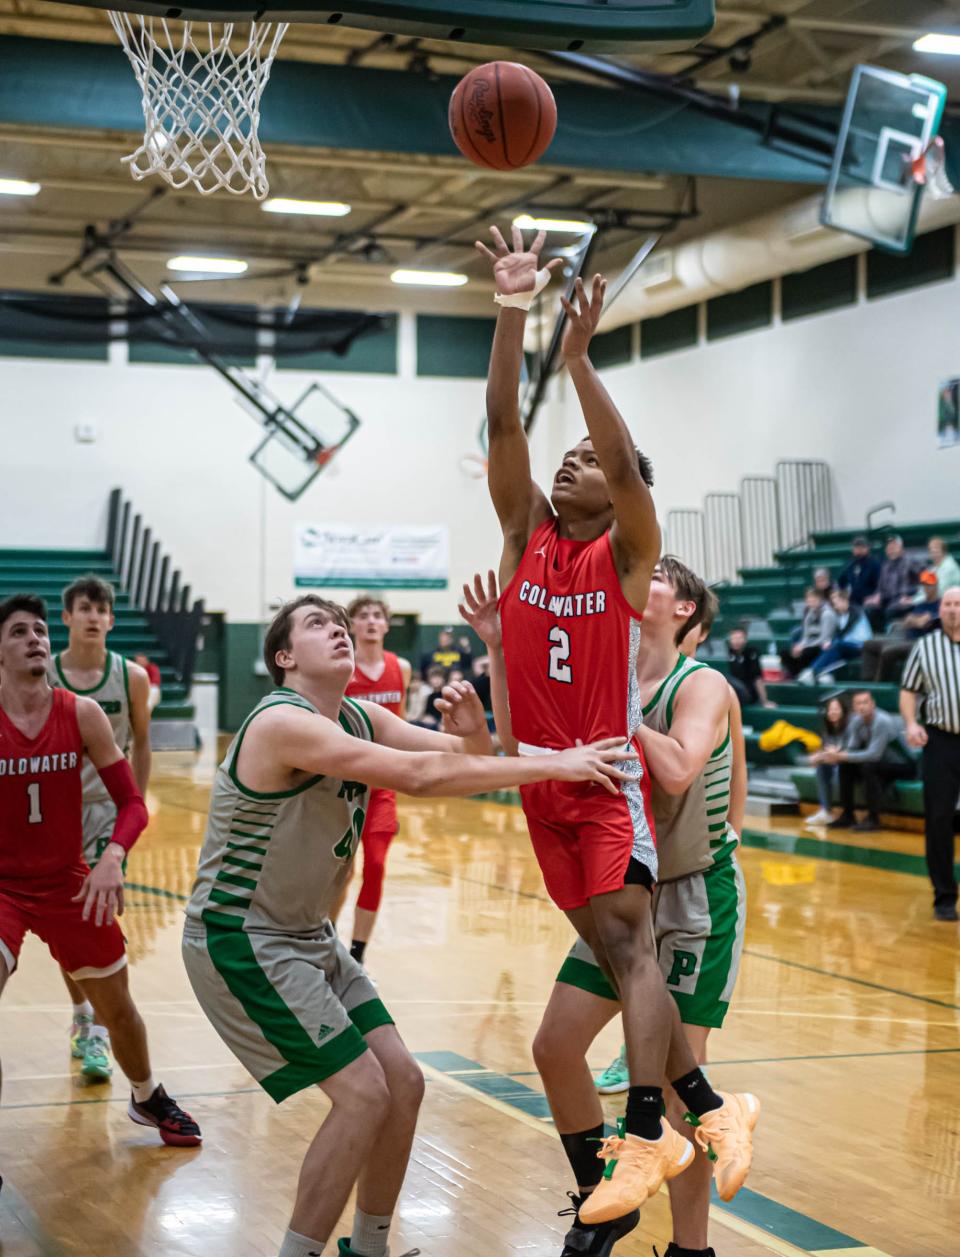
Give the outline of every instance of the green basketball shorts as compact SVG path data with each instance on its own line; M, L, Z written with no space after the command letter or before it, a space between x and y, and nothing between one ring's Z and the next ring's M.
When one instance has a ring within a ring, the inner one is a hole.
M117 815L117 809L111 798L83 803L82 814L83 856L91 868L95 866L112 837Z

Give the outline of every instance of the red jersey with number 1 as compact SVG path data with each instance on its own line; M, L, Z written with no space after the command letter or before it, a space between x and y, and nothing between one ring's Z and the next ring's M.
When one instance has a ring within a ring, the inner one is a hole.
M77 720L75 695L66 689L54 688L49 716L39 733L31 740L16 727L0 705L0 885L8 889L45 883L57 883L78 869L85 869L82 856L82 788L81 775L84 747Z
M537 528L528 543L515 575L501 595L500 609L512 728L517 741L535 748L561 749L573 745L578 738L587 743L604 737L629 736L642 721L636 670L642 616L631 608L622 591L611 548L609 531L593 541L581 542L560 538L555 518Z

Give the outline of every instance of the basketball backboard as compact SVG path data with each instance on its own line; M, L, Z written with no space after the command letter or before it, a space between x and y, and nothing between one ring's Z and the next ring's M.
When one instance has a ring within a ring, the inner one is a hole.
M710 32L715 22L715 0L412 0L347 0L333 7L320 0L267 0L263 5L244 0L191 0L175 9L161 0L94 0L94 6L164 18L174 17L210 21L314 23L362 28L399 34L490 45L609 52L621 52L653 43L684 47ZM91 0L66 0L89 7Z
M824 225L859 236L888 251L905 254L911 249L924 186L914 179L913 164L938 135L948 94L945 85L929 78L861 65L853 74L821 216Z
M275 401L272 417L265 422L261 414L257 416L264 425L266 434L250 457L251 464L287 499L295 502L361 425L358 417L318 383L313 383L289 409ZM269 395L260 387L260 402L266 403ZM238 399L248 409L245 399Z

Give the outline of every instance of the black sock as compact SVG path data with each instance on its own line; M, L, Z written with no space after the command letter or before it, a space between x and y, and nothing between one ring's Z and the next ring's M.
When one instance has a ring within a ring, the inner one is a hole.
M581 1132L570 1134L561 1134L560 1138L575 1178L579 1196L583 1196L600 1182L604 1168L604 1163L598 1156L600 1145L604 1137L604 1127L601 1123L595 1127Z
M657 1086L630 1085L626 1109L625 1128L627 1133L649 1140L656 1140L662 1135L661 1120L663 1097L661 1088Z
M671 1084L680 1099L694 1115L698 1117L709 1111L722 1107L723 1099L714 1091L700 1068L695 1069Z
M360 964L362 964L367 943L367 941L354 939L351 944L350 949L350 956Z

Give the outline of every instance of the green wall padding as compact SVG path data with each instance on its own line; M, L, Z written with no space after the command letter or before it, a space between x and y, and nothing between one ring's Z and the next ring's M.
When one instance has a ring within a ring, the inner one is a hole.
M902 256L874 250L867 255L867 297L872 299L931 283L952 278L955 270L955 249L956 231L953 225L945 228L918 236L910 254Z
M772 305L773 285L769 280L745 288L738 292L726 294L707 301L707 341L720 339L769 326L772 322Z
M693 305L656 317L644 320L640 325L640 353L641 359L649 358L687 348L695 347L698 342L698 314L699 306Z
M857 256L839 259L805 271L783 276L781 282L781 311L783 320L788 321L857 303Z
M632 359L632 325L625 325L594 337L590 344L590 358L596 368L601 369L630 363Z
M486 378L495 324L495 318L418 315L416 320L417 342L417 376L467 378Z
M340 355L330 351L320 351L286 356L276 359L279 370L309 370L323 372L377 373L395 375L397 371L398 320L394 315L386 319L388 325L381 330L363 335L354 340L345 353Z

